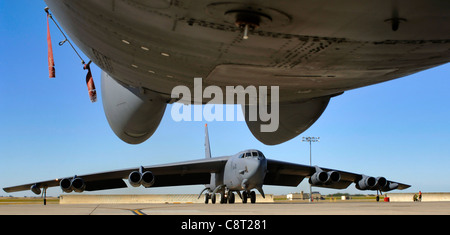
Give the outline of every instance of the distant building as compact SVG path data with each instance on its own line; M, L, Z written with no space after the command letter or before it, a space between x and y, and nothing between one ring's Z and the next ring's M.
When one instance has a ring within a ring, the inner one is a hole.
M299 193L293 193L287 194L287 200L309 200L309 193L305 193L302 191ZM322 198L322 194L321 196L320 192L316 191L317 192L312 192L312 195L314 200L318 200Z

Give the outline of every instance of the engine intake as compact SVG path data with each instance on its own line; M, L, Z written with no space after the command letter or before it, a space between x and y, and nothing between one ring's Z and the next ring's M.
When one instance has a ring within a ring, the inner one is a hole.
M331 182L332 183L336 183L340 181L341 177L340 173L339 172L331 171L332 172L328 172L329 178Z
M370 190L374 188L377 184L377 179L373 177L363 175L362 179L357 182L356 184L356 188L362 190Z
M155 181L155 178L152 172L151 171L147 171L143 173L142 173L139 171L135 171L131 172L128 178L128 180L131 186L136 187L143 186L146 188L152 187Z
M153 173L149 171L142 173L142 180L141 182L144 187L147 188L148 188L154 185L155 179Z
M71 183L72 184L72 188L74 192L80 193L84 191L86 187L86 185L83 179L79 178L74 178Z
M60 180L60 186L63 191L63 192L70 193L74 190L72 188L71 180L67 178Z
M70 193L74 191L75 192L80 193L85 191L86 185L83 179L75 176L73 179L66 178L61 180L60 182L60 186L63 191L63 192Z
M335 171L331 171L327 172L323 171L323 170L316 166L316 172L311 176L310 181L309 179L310 184L317 186L326 185L328 185L339 182L341 177L339 173Z
M382 190L381 189L387 186L387 182L386 178L382 177L377 177L376 180L377 178L377 183L375 187L374 188L374 189L378 190Z
M41 190L39 186L37 184L33 184L35 185L32 185L30 189L31 189L31 191L37 195L40 195L41 194Z

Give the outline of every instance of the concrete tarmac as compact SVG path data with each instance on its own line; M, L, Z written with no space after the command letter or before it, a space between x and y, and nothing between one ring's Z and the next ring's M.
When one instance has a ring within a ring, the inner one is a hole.
M68 205L54 204L43 205L35 204L16 204L0 205L0 215L450 215L450 202L333 202L321 202L317 203L299 202L274 202L276 203L236 204L189 204L185 203L169 204L75 204Z

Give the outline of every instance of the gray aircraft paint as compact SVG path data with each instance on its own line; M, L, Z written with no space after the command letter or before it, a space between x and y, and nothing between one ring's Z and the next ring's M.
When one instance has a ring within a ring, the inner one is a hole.
M223 198L227 198L235 192L245 201L250 196L253 203L256 195L251 191L255 189L264 197L263 185L296 186L306 177L310 178L310 183L318 187L323 187L341 189L347 188L350 184L355 183L357 189L362 190L390 191L396 189L405 189L411 186L387 180L383 177L374 177L315 166L309 166L267 159L260 150L252 149L246 150L230 156L218 157L211 157L211 152L208 129L205 124L205 155L204 159L135 168L83 175L78 175L5 188L3 190L8 193L26 190L30 190L37 195L43 192L44 196L47 188L60 186L64 192L69 193L73 191L79 193L86 191L93 191L128 187L123 180L128 180L133 187L143 186L147 188L158 187L205 184L205 188L200 194L206 192L207 199L215 199L217 192ZM340 175L334 180L329 180L331 173ZM145 176L150 176L147 180Z
M450 2L439 0L401 0L391 1L349 0L333 1L323 0L235 1L199 0L191 1L181 0L177 1L155 0L151 1L45 0L51 12L76 45L110 78L118 83L117 89L108 92L103 99L106 115L111 126L117 136L128 143L138 144L147 140L158 127L164 111L163 105L177 101L170 98L172 88L182 85L194 91L194 77L203 78L204 86L219 86L224 92L227 86L275 86L279 87L279 128L274 132L261 132L261 126L269 124L263 119L250 121L251 117L245 116L248 127L256 139L267 145L276 145L294 138L309 128L322 115L332 98L350 90L396 79L446 63L450 61ZM211 98L204 98L198 102L206 104ZM244 31L246 25L256 29ZM130 91L139 97L127 96ZM252 108L245 105L244 110Z

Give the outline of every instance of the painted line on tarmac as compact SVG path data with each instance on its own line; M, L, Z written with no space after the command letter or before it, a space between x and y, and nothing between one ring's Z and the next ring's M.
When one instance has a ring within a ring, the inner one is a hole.
M147 215L145 213L140 210L142 209L138 209L134 210L131 210L131 212L135 215Z

